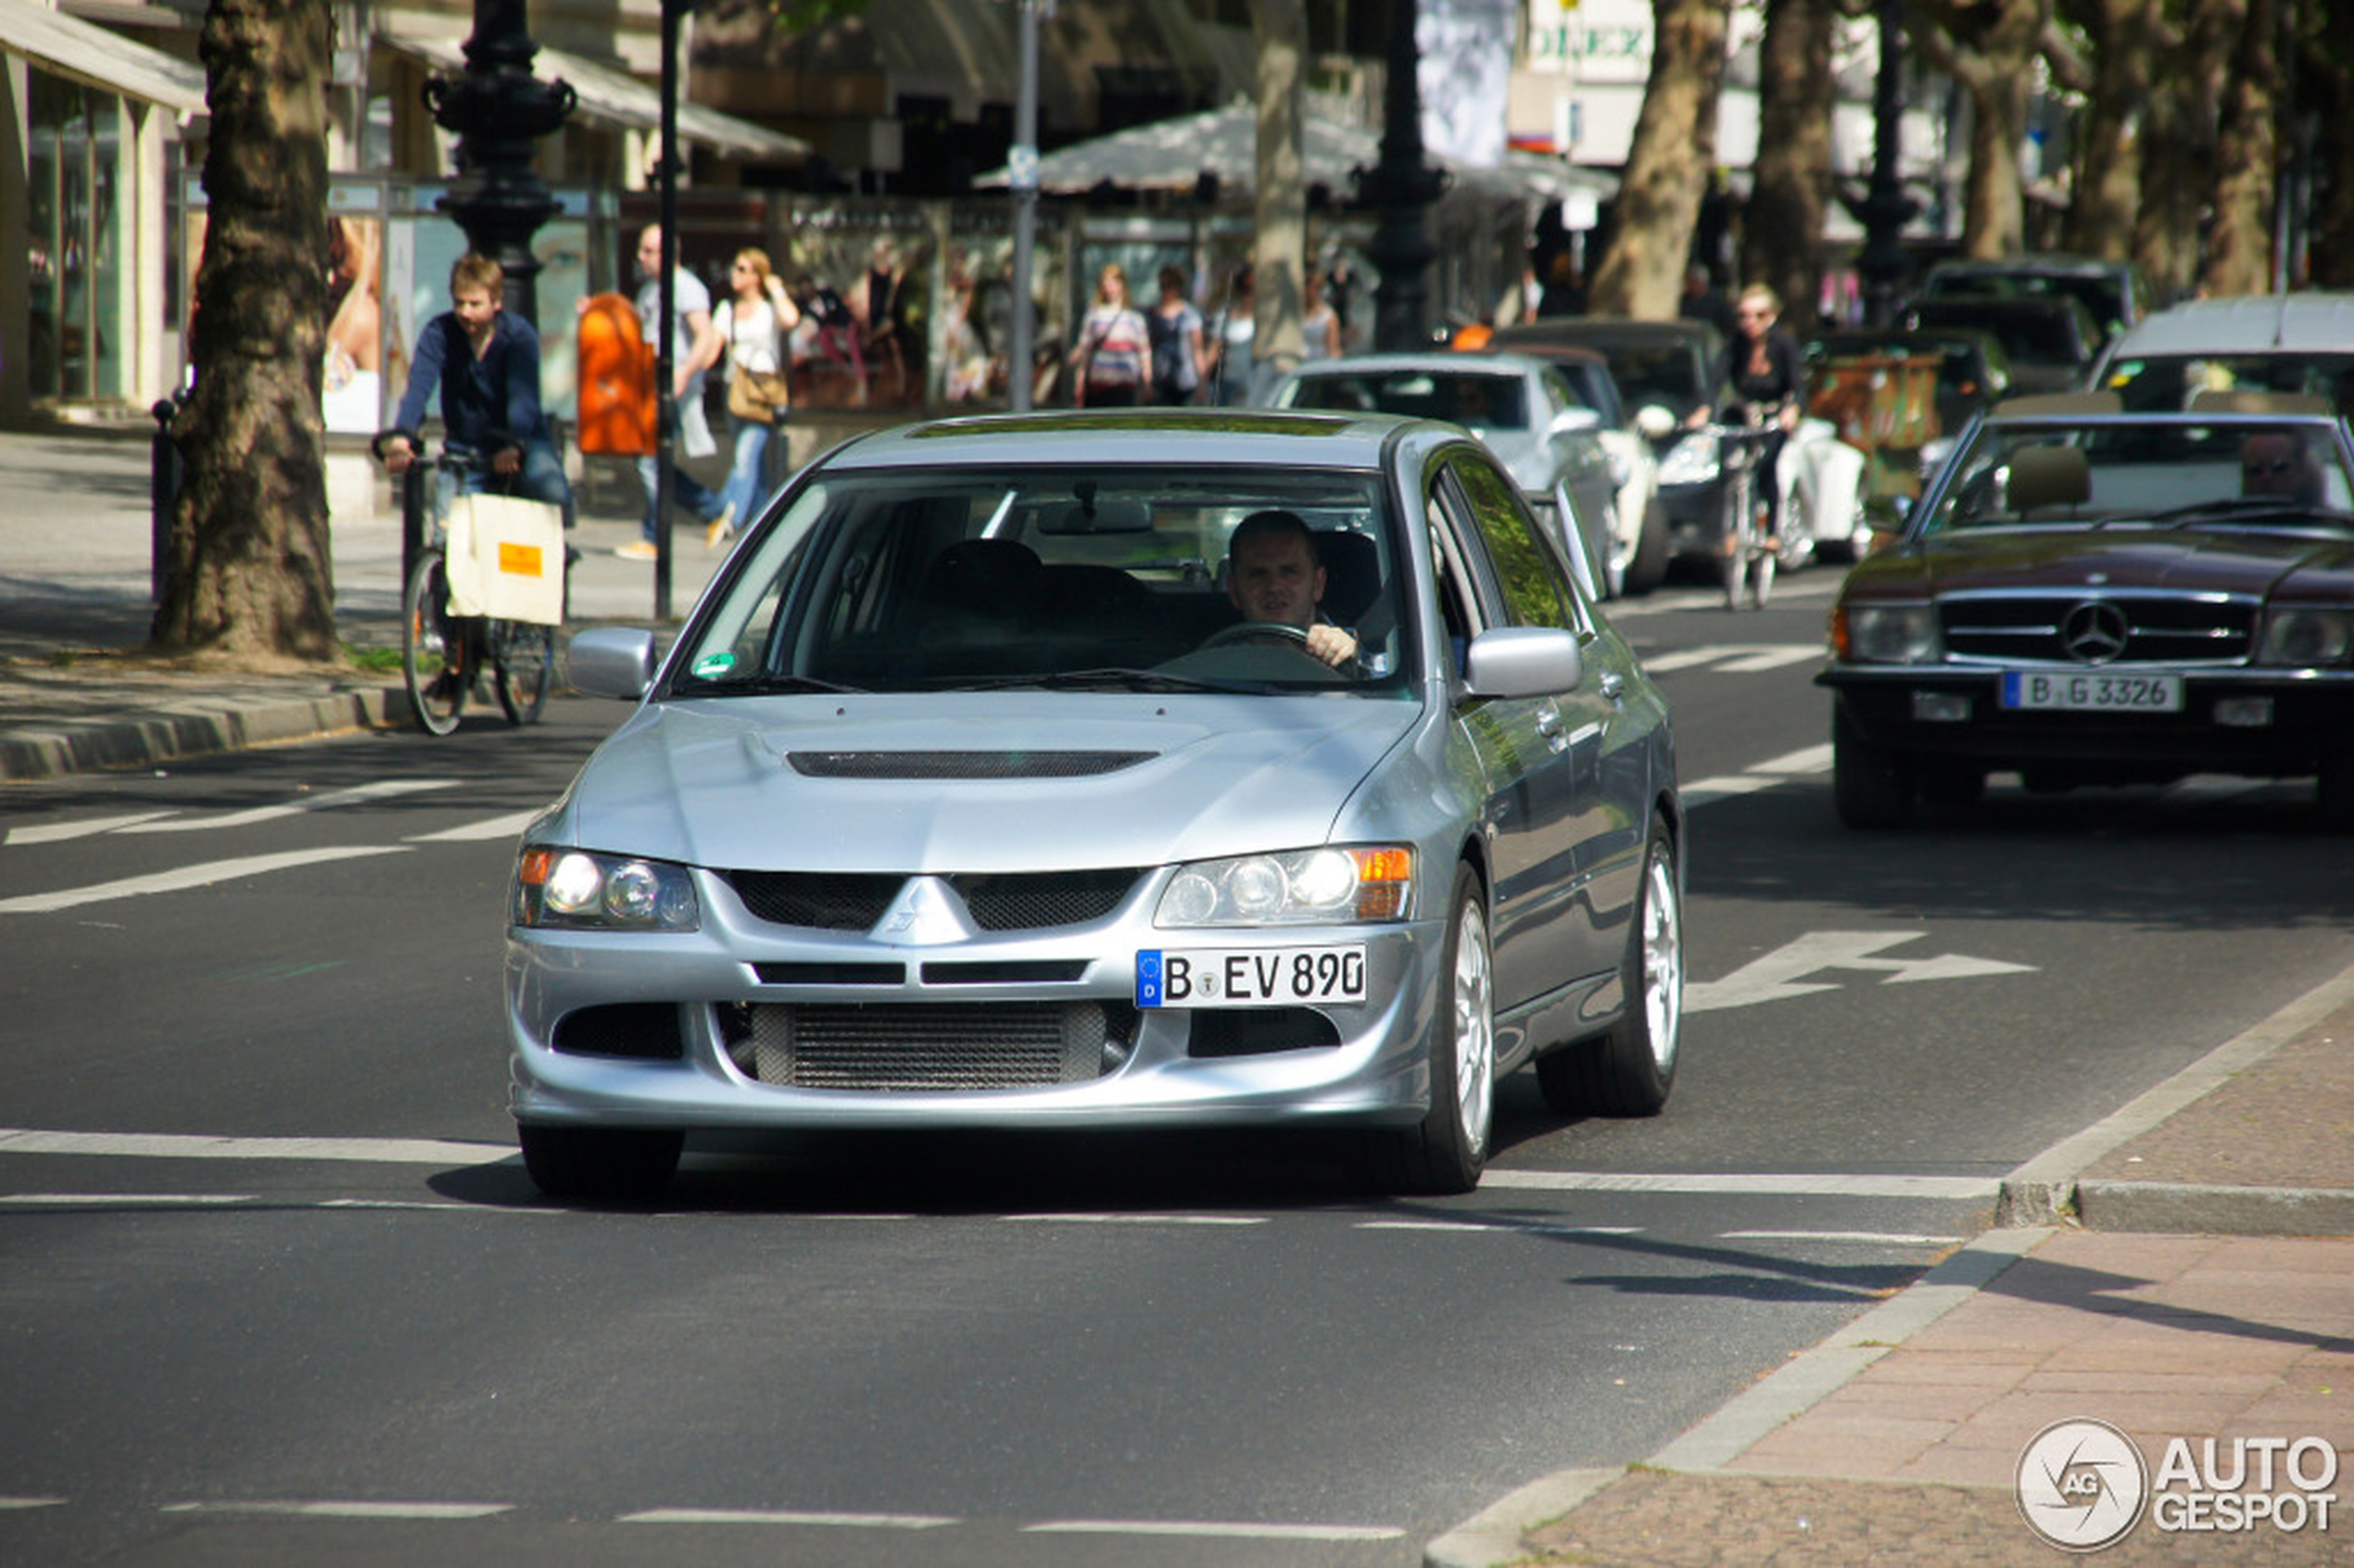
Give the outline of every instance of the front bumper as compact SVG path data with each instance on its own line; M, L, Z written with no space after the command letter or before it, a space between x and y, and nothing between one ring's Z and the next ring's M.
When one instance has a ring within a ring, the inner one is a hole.
M1149 925L1157 887L1102 923L909 948L857 933L781 927L753 917L722 878L695 872L702 926L693 932L657 935L511 929L504 987L512 1052L510 1109L520 1121L590 1127L699 1130L854 1130L1203 1127L1297 1124L1411 1125L1427 1110L1428 1050L1443 922L1177 932ZM1367 1000L1356 1004L1190 1011L1135 1007L1135 955L1145 949L1296 947L1331 942L1364 944ZM1023 1054L1031 1074L1044 1031L1047 1081L1006 1081L1006 1062ZM817 1070L806 1041L823 1037L826 1066Z
M1976 666L1841 664L1818 674L1816 683L1832 689L1852 734L1864 743L1912 758L1963 763L1989 769L2064 766L2076 775L2129 780L2170 778L2202 772L2268 778L2312 775L2328 759L2354 752L2354 671L2223 668L2162 672L2107 665L2111 673L2176 673L2183 679L2183 704L2180 712L2154 714L2006 710L2000 706L2001 670Z

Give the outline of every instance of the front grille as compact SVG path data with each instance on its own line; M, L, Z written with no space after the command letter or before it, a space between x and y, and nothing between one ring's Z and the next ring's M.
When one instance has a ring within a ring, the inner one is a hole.
M551 1034L551 1046L563 1054L633 1059L677 1060L684 1057L684 1041L677 1005L669 1003L610 1004L580 1009L562 1017Z
M2072 611L2097 601L2121 610L2127 629L2122 649L2100 662L2183 664L2227 664L2245 662L2252 648L2258 608L2252 601L2219 596L2165 596L2055 594L2028 596L1958 596L1943 601L1942 614L1946 649L1956 659L1992 662L2079 664L2087 662L2069 650L2064 631Z
M1133 1009L1086 1002L846 1005L752 1005L731 1049L739 1063L764 1083L828 1090L878 1092L968 1091L1034 1087L1095 1080L1125 1057L1135 1030Z
M995 932L1038 929L1085 923L1103 917L1120 905L1143 873L1133 867L1066 872L953 875L943 879L964 899L975 927ZM825 929L864 932L880 921L909 878L900 873L825 874L738 870L726 878L753 917L775 924Z
M902 780L1061 778L1093 777L1115 772L1150 759L1149 752L1080 751L1076 752L791 752L789 764L804 777Z

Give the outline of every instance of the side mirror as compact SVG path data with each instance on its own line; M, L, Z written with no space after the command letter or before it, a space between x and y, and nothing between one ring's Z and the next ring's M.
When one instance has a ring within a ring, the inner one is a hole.
M642 698L652 683L658 662L653 633L639 628L602 627L586 630L572 638L566 649L566 679L576 690L585 695L636 702Z
M1555 414L1548 425L1548 436L1553 436L1582 431L1600 430L1602 417L1596 411L1586 409L1570 409Z
M1548 627L1501 627L1485 632L1471 640L1465 655L1464 683L1470 696L1523 699L1575 690L1583 680L1582 652L1576 633Z

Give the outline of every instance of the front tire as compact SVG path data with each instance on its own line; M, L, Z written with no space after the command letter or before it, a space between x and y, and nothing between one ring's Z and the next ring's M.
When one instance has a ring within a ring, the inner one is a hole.
M528 1177L543 1194L552 1198L622 1203L650 1202L660 1197L674 1175L683 1146L682 1132L602 1129L518 1123L518 1138Z
M1423 1121L1413 1129L1379 1135L1372 1176L1385 1190L1431 1195L1468 1193L1478 1186L1492 1136L1495 1084L1495 1039L1492 953L1481 885L1469 866L1458 866L1441 953L1441 984L1430 1032L1430 1106Z
M464 621L448 614L443 552L437 548L421 553L406 586L403 603L402 665L406 690L416 723L430 736L446 736L457 727L473 674L466 664L467 629Z
M1655 819L1651 831L1635 917L1621 970L1626 1001L1620 1021L1604 1036L1539 1058L1537 1065L1539 1086L1548 1107L1563 1116L1649 1117L1663 1111L1671 1093L1679 1058L1685 966L1680 881L1674 845L1664 823Z

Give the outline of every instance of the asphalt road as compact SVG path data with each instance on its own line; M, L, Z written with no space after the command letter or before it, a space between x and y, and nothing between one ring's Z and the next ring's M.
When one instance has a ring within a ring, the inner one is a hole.
M1349 1189L1330 1150L1276 1139L891 1139L696 1153L659 1213L571 1213L539 1202L512 1157L497 997L503 893L515 835L621 710L562 698L537 730L475 719L446 741L388 733L0 792L0 1000L10 1044L0 1112L0 1560L15 1562L631 1562L1396 1564L1503 1493L1555 1469L1638 1461L1987 1223L1996 1179L2354 960L2339 843L2311 834L2304 789L2210 784L2046 801L1999 786L1975 815L1893 836L1845 833L1830 814L1824 695L1809 685L1831 573L1786 578L1772 611L1735 615L1673 587L1622 617L1671 689L1692 815L1687 1056L1669 1113L1653 1122L1555 1122L1525 1076L1507 1084L1490 1180L1461 1200L1375 1202Z

